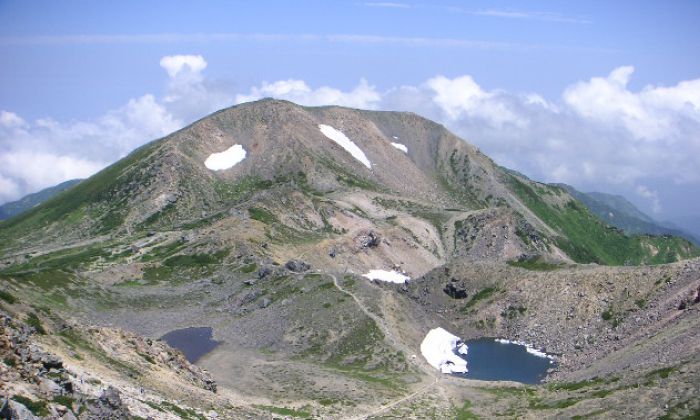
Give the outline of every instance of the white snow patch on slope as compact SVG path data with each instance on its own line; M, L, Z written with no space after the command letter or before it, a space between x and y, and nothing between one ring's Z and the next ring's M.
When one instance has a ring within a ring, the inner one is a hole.
M467 354L467 346L461 342L460 338L448 332L442 328L431 329L422 342L420 348L422 354L430 365L444 373L467 373L467 362L453 352L457 349L462 354Z
M372 280L377 280L394 283L404 283L411 278L396 271L376 270L371 270L367 273L362 276Z
M235 145L222 152L211 154L204 162L207 168L215 171L228 169L241 162L246 156L246 152L241 145Z
M327 137L342 147L354 157L368 168L371 169L371 164L370 162L362 150L342 132L328 125L319 124L320 131Z
M407 153L408 152L407 147L406 145L399 143L391 142L391 145L397 149L402 151L405 153Z
M555 358L555 357L544 352L536 348L532 345L521 341L513 341L505 339L500 339L495 339L496 343L506 344L513 344L523 346L525 347L527 352L535 356L540 357L546 358L550 359L551 364Z

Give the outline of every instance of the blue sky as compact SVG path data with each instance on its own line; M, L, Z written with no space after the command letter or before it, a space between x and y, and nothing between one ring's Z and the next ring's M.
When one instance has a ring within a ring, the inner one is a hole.
M0 167L0 203L69 176L84 175L112 161L138 145L220 107L268 94L311 104L328 102L372 108L416 111L444 123L502 163L540 180L569 182L581 188L622 193L645 210L660 218L686 219L697 215L697 197L687 206L688 191L700 197L700 173L700 162L685 156L700 150L697 82L700 77L700 2L694 1L441 1L435 2L385 1L55 1L0 0L0 112L4 112L5 131L0 131ZM28 175L19 169L21 159L33 159L27 145L46 147L45 173ZM202 61L177 61L184 71L170 76L161 61L166 56L200 57Z

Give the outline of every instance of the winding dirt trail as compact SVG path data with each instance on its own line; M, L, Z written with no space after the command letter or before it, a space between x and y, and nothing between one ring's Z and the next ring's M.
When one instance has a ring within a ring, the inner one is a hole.
M335 286L338 290L352 298L363 313L373 320L378 326L385 336L395 348L402 350L406 354L412 354L414 349L409 348L398 340L391 329L386 324L385 320L370 311L367 307L355 294L341 286L336 276L332 274L326 274L332 278ZM429 375L434 379L407 395L391 401L380 406L368 413L350 418L356 420L364 419L375 416L387 410L397 406L422 394L434 387L438 386L440 377L436 375Z

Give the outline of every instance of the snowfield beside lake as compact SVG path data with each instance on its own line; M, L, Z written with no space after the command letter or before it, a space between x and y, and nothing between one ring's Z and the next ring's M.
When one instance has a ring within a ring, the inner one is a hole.
M540 357L546 358L550 359L551 364L555 358L555 357L539 350L533 346L524 342L520 341L513 341L505 339L500 339L495 339L496 343L506 344L512 344L519 345L525 347L527 352L535 356Z
M371 169L371 164L370 162L362 150L342 132L328 125L319 124L320 131L327 137L342 147L356 159L368 168Z
M240 145L235 145L222 152L212 154L204 161L205 165L208 169L216 171L229 169L242 161L246 156L246 150Z
M420 346L421 353L429 364L444 373L467 373L467 361L454 353L457 351L461 354L467 354L467 346L461 342L460 338L450 333L442 328L436 328L429 331Z
M377 280L394 283L398 283L402 284L411 279L410 277L400 273L396 271L378 270L371 270L367 273L362 276L372 280Z

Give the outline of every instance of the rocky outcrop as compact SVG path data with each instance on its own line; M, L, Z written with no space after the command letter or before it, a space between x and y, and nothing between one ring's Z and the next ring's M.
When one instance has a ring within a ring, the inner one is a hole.
M361 250L369 248L374 248L380 245L381 241L381 238L379 234L373 230L368 230L361 233L355 237L353 241L356 250Z
M452 278L448 284L446 284L443 290L447 295L454 299L465 299L468 297L467 284L465 281L461 281L454 278Z
M297 273L301 273L309 270L311 266L307 263L301 260L295 259L293 259L288 261L285 265L286 268L290 271Z

